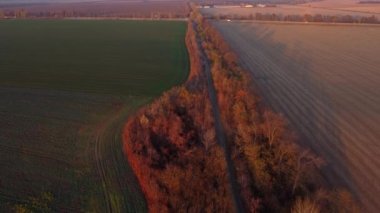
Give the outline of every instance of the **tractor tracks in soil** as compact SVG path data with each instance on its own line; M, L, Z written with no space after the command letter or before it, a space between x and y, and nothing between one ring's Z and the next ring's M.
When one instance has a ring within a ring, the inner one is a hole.
M122 131L126 120L131 110L129 107L123 107L116 112L99 125L94 136L95 147L94 150L94 158L97 172L99 176L104 199L104 212L146 212L147 210L145 199L141 190L138 182L124 155L122 144Z

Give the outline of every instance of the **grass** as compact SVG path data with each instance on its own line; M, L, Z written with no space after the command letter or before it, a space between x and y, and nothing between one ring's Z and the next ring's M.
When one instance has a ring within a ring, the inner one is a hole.
M86 21L52 20L14 20L0 22L0 171L0 211L6 211L17 206L41 212L42 205L34 205L32 200L37 200L39 204L47 203L50 210L57 211L105 211L109 210L125 212L146 211L144 199L131 170L122 156L120 131L128 115L167 89L182 82L187 77L188 61L184 39L186 24L181 22L135 21ZM44 192L51 193L52 201L48 202L41 199ZM99 162L105 174L100 175Z

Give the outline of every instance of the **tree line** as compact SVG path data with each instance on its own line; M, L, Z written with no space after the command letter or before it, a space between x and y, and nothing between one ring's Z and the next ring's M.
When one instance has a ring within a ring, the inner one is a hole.
M190 59L191 68L187 81L182 85L168 91L148 106L142 109L133 117L129 119L123 133L125 154L139 182L147 201L150 212L232 212L232 198L229 190L226 171L226 165L221 147L217 146L215 136L214 122L211 111L211 107L206 87L206 80L204 75L195 33L191 24L187 26L186 43Z
M25 9L9 10L5 10L5 11L0 9L0 19L9 18L26 18L28 15L27 11Z
M342 16L334 15L328 15L316 14L312 15L310 14L298 15L300 14L292 15L284 15L272 13L254 13L256 14L242 15L237 14L223 15L224 14L216 15L207 15L207 18L211 19L220 20L228 20L226 19L235 20L246 20L269 21L273 21L296 22L310 22L333 23L360 23L375 24L379 24L380 22L377 17L373 15L371 16L363 16L341 15Z
M186 12L176 12L154 11L155 12L149 11L131 11L114 14L114 13L94 11L69 10L63 10L41 11L30 11L23 9L12 9L0 10L0 19L6 18L10 19L17 18L83 18L87 17L94 18L135 18L158 19L180 19L188 17Z

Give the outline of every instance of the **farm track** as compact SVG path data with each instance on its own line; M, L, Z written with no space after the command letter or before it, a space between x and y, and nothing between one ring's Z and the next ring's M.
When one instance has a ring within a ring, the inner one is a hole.
M139 184L131 168L130 168L122 150L122 129L129 110L120 110L113 115L113 116L109 118L97 128L95 136L95 145L94 156L98 172L101 179L104 197L105 211L108 212L145 212L147 211L144 197L139 187Z
M107 212L112 212L112 208L111 203L110 194L107 188L107 183L105 167L103 161L102 154L100 149L101 141L102 143L101 137L104 133L106 125L104 123L99 133L98 132L95 138L95 158L98 172L101 177L103 192L105 205L107 210Z
M353 193L370 213L380 208L380 200L372 195L380 193L380 187L378 183L380 179L380 163L378 156L380 149L378 142L379 134L378 122L380 117L378 109L380 92L377 85L380 81L380 74L376 72L378 65L371 55L370 50L362 50L364 56L358 54L357 46L344 48L346 51L331 59L335 53L326 54L326 49L333 48L331 42L326 39L317 42L300 40L297 48L292 48L276 40L275 31L264 30L260 28L256 31L248 25L244 27L232 26L226 27L221 24L215 23L235 51L240 55L242 65L252 72L255 81L265 101L277 111L282 113L289 119L291 126L297 130L304 145L310 147L324 158L328 165L324 170L323 174L332 185L339 186L348 186ZM309 63L316 60L324 61L318 66ZM270 36L269 40L262 39L263 32ZM339 50L339 41L335 46ZM346 69L341 66L346 64ZM310 70L317 71L313 74ZM306 46L307 52L302 45ZM356 69L360 67L365 69Z
M232 195L234 200L235 211L239 213L241 212L245 212L241 197L238 183L236 179L236 172L234 164L231 157L231 153L226 140L226 137L221 119L218 101L217 98L216 89L215 89L210 66L210 62L206 55L205 51L202 47L200 38L198 37L197 39L200 50L200 55L202 59L202 64L203 68L206 78L207 84L207 88L212 109L213 116L215 123L216 138L219 145L223 148L224 151L225 161L226 159L228 177L231 189ZM196 23L192 26L196 29Z
M127 116L128 116L132 107L128 106L124 109L120 109L107 118L91 131L95 133L89 140L94 141L94 146L93 159L100 178L103 195L104 199L101 199L100 202L104 201L104 205L100 204L105 209L98 209L95 211L104 212L145 212L147 211L144 197L139 187L139 184L125 158L122 147L122 129ZM71 168L73 163L69 160L56 154L45 153L32 149L9 145L0 144L0 154L15 154L35 158L39 160L53 162L63 168ZM26 204L30 203L29 198L16 196L8 191L0 190L0 204L2 200L7 202L11 201L17 203L22 203ZM56 212L77 212L78 208L71 208L67 206L58 205L51 208Z

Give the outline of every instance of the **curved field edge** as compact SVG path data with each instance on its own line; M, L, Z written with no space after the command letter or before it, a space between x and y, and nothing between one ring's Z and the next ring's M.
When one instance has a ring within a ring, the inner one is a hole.
M211 104L208 97L207 82L204 74L195 32L191 22L189 22L186 37L186 43L190 58L190 72L188 80L184 84L165 93L158 99L150 105L140 110L135 116L128 120L124 130L124 150L131 166L136 174L148 203L149 212L187 211L194 212L207 211L230 212L233 206L226 170L226 164L224 160L222 148L217 143Z
M94 137L95 141L95 149L94 156L99 174L101 178L104 197L104 202L107 212L147 212L147 206L146 201L137 180L134 172L131 168L130 164L125 157L123 150L122 136L123 128L127 119L141 107L148 104L152 101L153 97L151 98L145 98L133 103L121 108L121 109L102 123L99 128ZM184 66L182 67L176 66L179 70L170 85L180 82L184 79L182 73L189 73L188 70L187 51L182 48L186 48L185 45L177 45L181 48L178 52L182 60L178 61Z
M95 142L95 149L94 156L99 174L101 178L104 197L104 203L107 212L148 212L146 200L137 181L135 173L132 169L130 164L125 156L123 149L122 136L123 130L126 120L141 107L150 103L154 97L145 98L139 97L137 101L133 101L128 103L113 115L107 118L99 127L94 136ZM189 75L188 69L189 67L187 51L185 45L179 44L178 52L180 60L173 60L179 62L175 67L179 70L171 78L171 82L168 83L172 86L180 83L184 80L184 76L182 73Z

